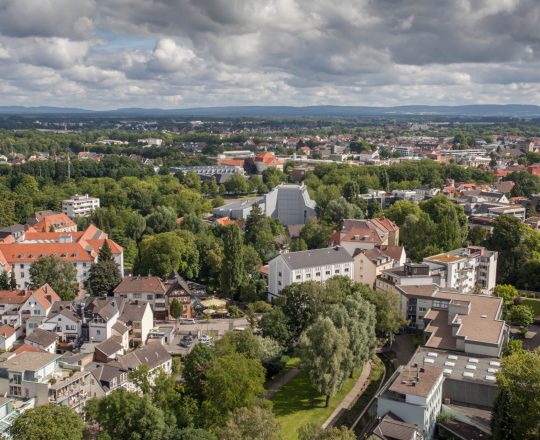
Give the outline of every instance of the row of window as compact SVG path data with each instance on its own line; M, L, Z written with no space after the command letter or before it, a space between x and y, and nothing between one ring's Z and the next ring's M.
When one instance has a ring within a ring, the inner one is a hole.
M336 275L340 274L340 269L335 269L334 272ZM331 275L331 271L330 270L326 270L328 271L325 271L325 275ZM321 272L316 272L315 275L315 277L319 277L321 276ZM301 275L299 274L300 275L296 275L295 279L297 280L301 280ZM311 273L306 273L305 276L307 278L311 278ZM345 268L344 271L344 273L349 273L349 268Z

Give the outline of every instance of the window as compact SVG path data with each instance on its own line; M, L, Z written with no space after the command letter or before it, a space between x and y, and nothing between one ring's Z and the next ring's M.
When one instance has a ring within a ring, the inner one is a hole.
M24 264L20 264L20 268L23 269L24 268Z
M330 275L331 273L328 269L325 273L326 275Z
M278 281L278 286L281 286L282 284L282 282L280 281Z
M344 272L347 273L349 272L349 268L348 267L344 269Z
M419 307L419 311L421 312L425 312L427 310L426 307Z
M153 300L153 295L149 294L148 296L147 294L147 300Z
M311 278L311 273L307 273L306 276L306 278Z
M281 277L282 276L282 272L280 272L282 271L278 272L278 276Z
M335 269L334 273L335 271L335 274L339 274L340 272L340 270L339 269Z
M316 276L319 277L321 276L321 272L316 272Z
M134 293L133 296L135 299L139 299L141 298L141 294L139 293Z
M101 335L101 330L99 329L96 330L96 335Z
M301 275L296 275L296 278L294 279L299 280L301 279Z

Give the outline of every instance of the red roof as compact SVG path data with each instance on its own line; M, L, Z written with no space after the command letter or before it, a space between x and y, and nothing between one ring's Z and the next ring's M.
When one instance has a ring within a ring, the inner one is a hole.
M44 352L46 351L42 349L37 347L31 346L27 344L24 344L22 345L16 349L14 353L18 355L24 352Z
M233 166L244 167L245 160L243 159L219 159L217 162L218 164L228 166Z
M66 215L62 213L54 214L45 216L40 219L33 227L35 230L48 232L51 228L55 230L62 228L72 228L76 229L76 224Z
M31 293L30 291L20 290L16 290L12 291L8 290L0 290L0 304L23 304L30 297Z
M4 338L8 338L14 334L15 334L15 330L12 326L3 324L5 325L0 325L0 336L3 336Z

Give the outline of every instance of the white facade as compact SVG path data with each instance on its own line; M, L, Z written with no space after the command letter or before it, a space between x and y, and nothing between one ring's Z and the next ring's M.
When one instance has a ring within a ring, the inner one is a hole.
M352 280L354 277L354 262L351 256L342 248L337 247L290 253L279 255L269 262L268 288L269 294L269 300L277 297L284 288L294 283L299 283L309 281L324 282L329 279L336 276L346 276ZM304 260L304 264L300 266L291 264L290 258L294 256L295 260L300 259ZM338 251L340 255L335 255Z
M89 194L83 195L77 195L77 194L70 199L63 200L62 205L62 212L66 215L72 219L79 217L85 217L90 216L92 212L96 209L100 207L100 200L97 198L89 197Z
M417 425L418 429L423 435L425 440L433 438L437 417L440 412L442 404L442 388L444 377L441 370L441 373L429 391L426 395L419 395L411 393L395 393L387 391L392 388L392 380L399 381L403 373L397 376L393 376L389 382L391 385L384 388L382 393L378 396L377 405L377 416L381 417L390 412L394 414L408 424Z
M93 319L89 323L89 337L91 342L102 342L111 337L113 332L112 327L117 322L119 315L118 309L115 313L111 318L106 321L96 314Z

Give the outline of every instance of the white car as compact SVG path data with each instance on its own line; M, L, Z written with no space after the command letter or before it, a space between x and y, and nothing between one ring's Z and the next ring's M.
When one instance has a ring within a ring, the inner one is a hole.
M209 345L213 343L213 337L207 335L203 335L200 339L200 342L203 344Z

